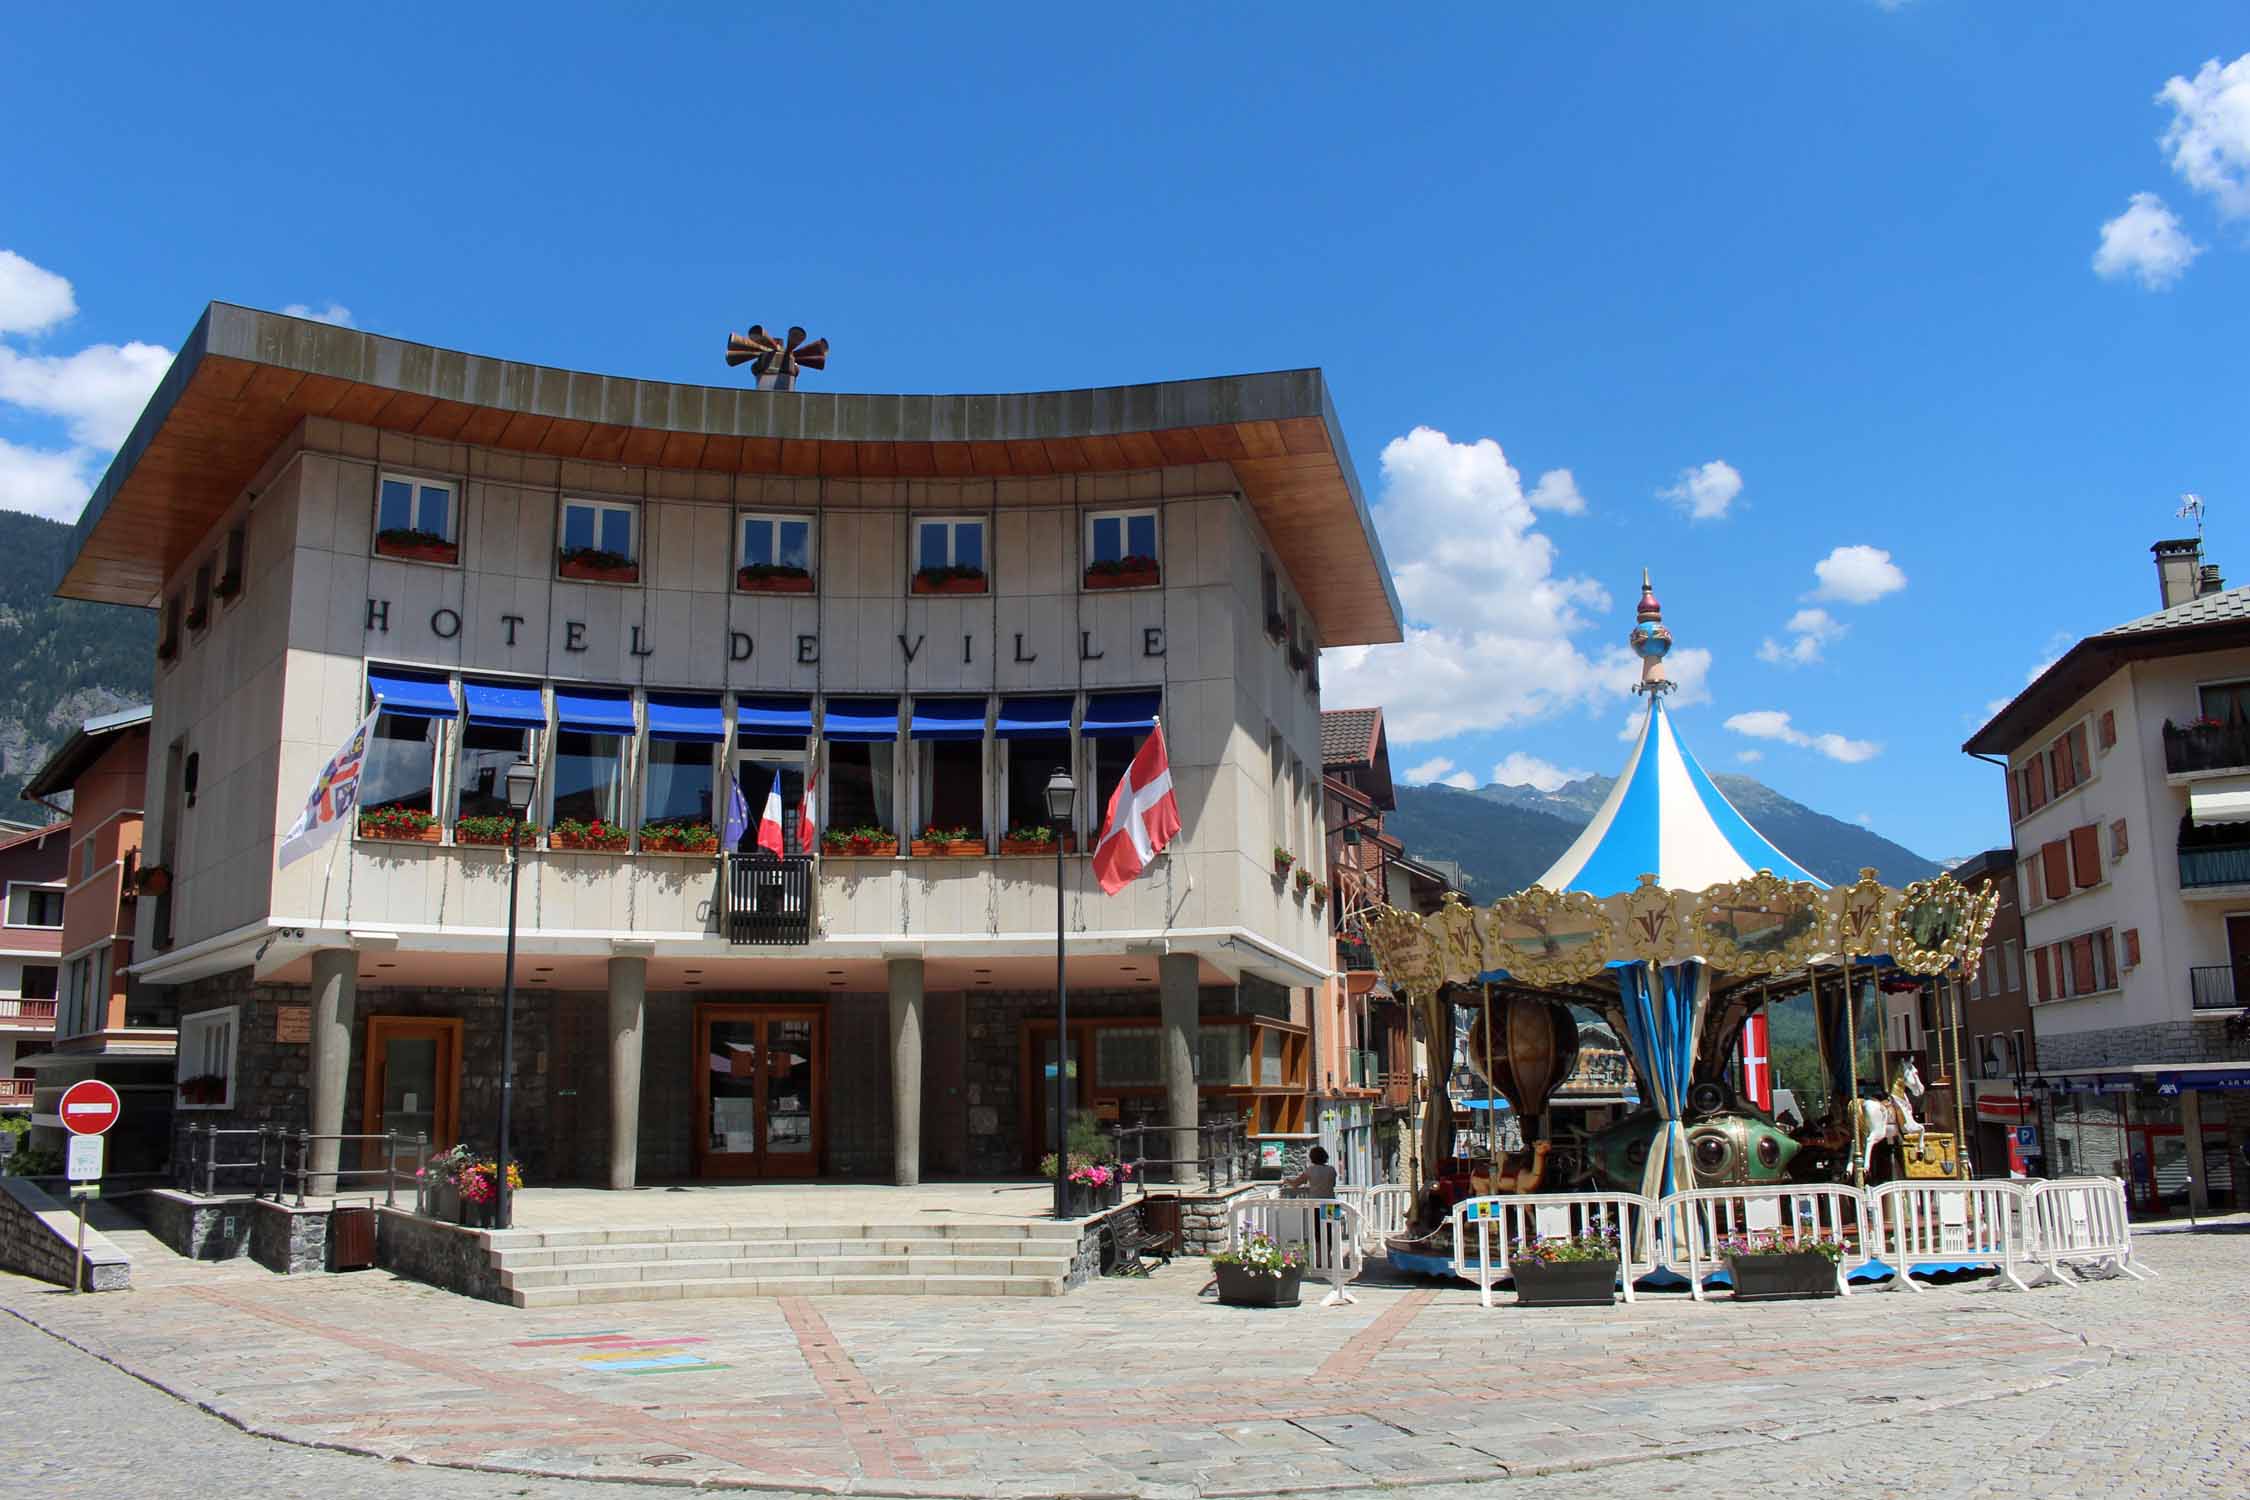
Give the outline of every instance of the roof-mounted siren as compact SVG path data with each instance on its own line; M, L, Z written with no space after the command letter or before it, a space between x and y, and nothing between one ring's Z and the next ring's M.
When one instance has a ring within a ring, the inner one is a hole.
M1632 691L1637 695L1661 696L1677 686L1664 675L1663 663L1673 644L1671 634L1662 622L1660 604L1653 592L1649 571L1644 567L1642 592L1636 612L1636 624L1629 638L1631 648L1642 661L1641 678Z
M746 333L728 335L725 359L730 368L749 362L760 390L792 391L799 368L824 369L830 342L824 338L806 342L806 330L797 325L788 329L785 342L769 334L759 325L754 323Z

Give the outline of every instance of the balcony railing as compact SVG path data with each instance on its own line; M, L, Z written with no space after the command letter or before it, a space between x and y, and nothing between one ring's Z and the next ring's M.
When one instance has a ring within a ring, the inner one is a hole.
M0 1021L53 1023L57 1015L57 1001L52 999L0 998Z
M28 1108L32 1106L35 1081L30 1079L0 1078L0 1108L11 1109Z
M803 945L811 942L813 890L811 857L737 853L728 855L727 937L731 943L763 945Z
M1377 967L1370 944L1350 938L1340 938L1337 944L1337 967L1347 971L1374 971Z
M2250 840L2242 843L2191 847L2183 843L2178 852L2180 885L2184 890L2221 886L2250 885Z
M2243 996L2250 996L2250 963L2192 966L2189 972L2192 1008L2198 1012L2239 1009L2244 1005Z
M2169 774L2197 773L2250 767L2250 725L2239 722L2221 725L2179 726L2167 722L2162 728L2166 768Z

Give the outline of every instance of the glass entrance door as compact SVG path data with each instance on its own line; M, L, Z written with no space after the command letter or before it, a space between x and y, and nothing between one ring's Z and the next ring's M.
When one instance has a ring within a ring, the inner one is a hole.
M432 1152L451 1146L459 1139L458 1112L462 1021L455 1019L372 1016L368 1021L361 1132L372 1136L394 1131L401 1139L402 1161L410 1159L409 1147L417 1132L427 1135ZM372 1148L362 1152L366 1165L374 1165L381 1143L362 1143Z
M1056 1043L1053 1035L1038 1039L1037 1048L1038 1065L1034 1084L1041 1092L1036 1114L1041 1126L1037 1155L1058 1152L1068 1126L1058 1116ZM1079 1036L1073 1034L1068 1053L1068 1079L1062 1088L1073 1114L1082 1109Z
M697 1154L701 1175L739 1177L811 1177L819 1171L825 1062L822 1014L817 1009L709 1005L698 1007L699 1063Z

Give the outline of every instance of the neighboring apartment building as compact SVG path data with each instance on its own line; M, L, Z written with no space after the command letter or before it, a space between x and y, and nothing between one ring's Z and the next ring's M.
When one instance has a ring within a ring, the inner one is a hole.
M1323 803L1336 974L1322 989L1314 1026L1316 1101L1323 1139L1342 1154L1346 1181L1377 1181L1398 1156L1383 1145L1384 1125L1398 1118L1411 1102L1411 1064L1405 1061L1398 1028L1385 1024L1388 996L1365 939L1364 916L1386 902L1388 867L1405 853L1402 844L1384 832L1383 817L1397 806L1380 708L1324 710L1321 717Z
M2077 642L1969 740L1965 751L2005 763L2037 1059L2049 1092L2049 1169L2056 1174L2124 1168L2137 1203L2205 1204L2232 1191L2232 1167L2250 1130L2250 1041L2242 1019L2250 992L2250 588L2225 589L2193 539L2155 544L2162 609Z
M2039 1072L2038 1052L2024 964L2024 923L2017 891L2017 859L2012 847L1985 851L1963 862L1951 872L1962 884L1980 893L1989 888L1998 894L1998 905L1979 960L1960 988L1962 1044L1967 1075L1970 1159L1977 1176L2008 1176L2014 1163L2029 1175L2043 1175L2046 1137L2035 1090L2028 1085ZM2019 1127L2033 1131L2028 1147L2012 1140Z
M912 396L702 388L535 368L224 305L210 306L87 509L57 592L160 610L148 835L170 899L140 901L135 977L175 998L205 1120L492 1142L499 1095L501 954L510 922L505 854L489 842L512 764L537 773L520 903L513 1140L535 1182L1018 1171L1058 1138L1053 1080L1067 1078L1072 1109L1181 1128L1202 1112L1303 1131L1310 996L1333 968L1327 915L1272 870L1279 845L1321 877L1319 648L1399 639L1399 605L1317 370L1036 395ZM1087 858L1110 793L1161 715L1183 827L1166 857L1118 896L1102 896ZM325 761L377 707L353 831L281 868L276 849ZM1063 873L1071 1031L1061 1062L1055 1025L1056 855L1031 841L1058 765L1080 786ZM787 846L779 858L754 849L756 814L778 784ZM714 849L735 789L753 813L738 848ZM794 830L810 785L817 831L810 847Z
M4 881L4 930L0 930L0 1111L30 1111L35 1100L30 1059L49 1045L54 1033L64 925L64 892L71 824L65 821L30 832L12 832L0 837L0 881Z
M27 782L24 795L54 804L67 796L72 813L59 950L61 964L54 1044L36 1063L41 1145L60 1144L59 1121L53 1118L54 1102L64 1088L82 1078L99 1077L119 1089L123 1113L110 1134L107 1168L111 1173L161 1170L168 1152L177 1038L173 996L132 981L135 918L140 904L160 904L166 897L140 895L144 793L150 749L150 708L141 706L86 720Z

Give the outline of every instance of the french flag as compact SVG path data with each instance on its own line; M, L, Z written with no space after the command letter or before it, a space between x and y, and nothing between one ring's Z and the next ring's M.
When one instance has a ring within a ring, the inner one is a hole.
M762 811L756 834L756 846L778 856L784 853L782 786L781 773L777 769Z

